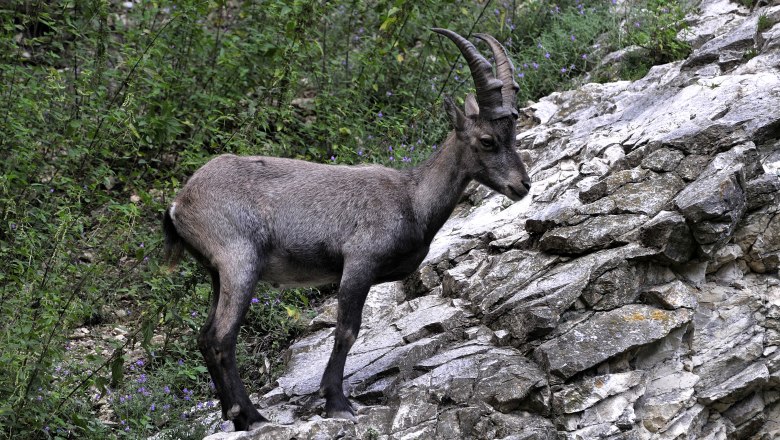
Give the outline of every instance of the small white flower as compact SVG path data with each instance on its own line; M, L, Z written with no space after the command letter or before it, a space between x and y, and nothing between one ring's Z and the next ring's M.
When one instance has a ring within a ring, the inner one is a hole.
M134 5L135 4L131 1L126 1L122 3L123 7L124 7L127 9L132 9Z

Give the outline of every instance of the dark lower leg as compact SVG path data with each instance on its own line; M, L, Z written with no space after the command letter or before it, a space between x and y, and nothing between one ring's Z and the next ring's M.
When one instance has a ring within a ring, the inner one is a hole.
M223 417L234 422L236 430L246 430L251 428L253 424L267 421L254 407L239 376L235 356L237 338L241 323L248 309L256 278L240 273L227 275L221 272L221 294L214 311L213 320L204 339L206 341L204 355L208 360L207 365L220 395Z
M371 284L367 277L352 276L345 270L339 290L338 321L335 333L334 347L321 382L320 394L326 399L325 409L328 417L345 418L354 418L354 411L343 392L343 380L344 370L347 354L357 338L361 322L363 305Z

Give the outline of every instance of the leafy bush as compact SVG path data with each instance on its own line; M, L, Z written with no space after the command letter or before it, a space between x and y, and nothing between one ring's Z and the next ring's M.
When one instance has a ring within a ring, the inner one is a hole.
M402 168L421 162L434 150L448 129L439 106L444 92L462 99L472 86L470 74L453 45L428 29L434 26L451 28L465 35L472 31L489 32L505 43L517 66L521 103L576 84L610 51L634 44L648 48L651 62L664 62L684 56L686 49L675 37L685 11L674 2L651 0L615 4L606 0L508 1L359 0L352 2L260 2L169 0L30 2L11 0L0 8L0 266L0 413L0 431L12 438L75 438L138 437L164 430L174 437L199 435L181 415L193 416L214 397L194 339L208 309L210 289L205 273L189 260L170 274L157 266L160 248L159 217L185 178L214 155L225 152L285 156L330 163L378 163ZM278 292L260 286L241 335L239 353L242 375L257 389L279 374L281 351L302 328L319 293L302 290Z

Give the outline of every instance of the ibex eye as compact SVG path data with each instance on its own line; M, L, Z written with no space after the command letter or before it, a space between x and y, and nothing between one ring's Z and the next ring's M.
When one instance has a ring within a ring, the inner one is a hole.
M494 150L496 147L494 139L491 137L487 136L480 138L480 140L481 144L484 149L489 150Z

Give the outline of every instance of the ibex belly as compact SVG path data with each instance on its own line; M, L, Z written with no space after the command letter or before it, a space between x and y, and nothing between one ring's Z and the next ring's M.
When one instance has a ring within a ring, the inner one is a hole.
M305 287L320 286L339 282L341 277L341 272L340 268L332 267L324 267L314 264L306 264L288 256L273 253L266 256L266 263L261 274L261 280L270 283L275 287L284 288Z

